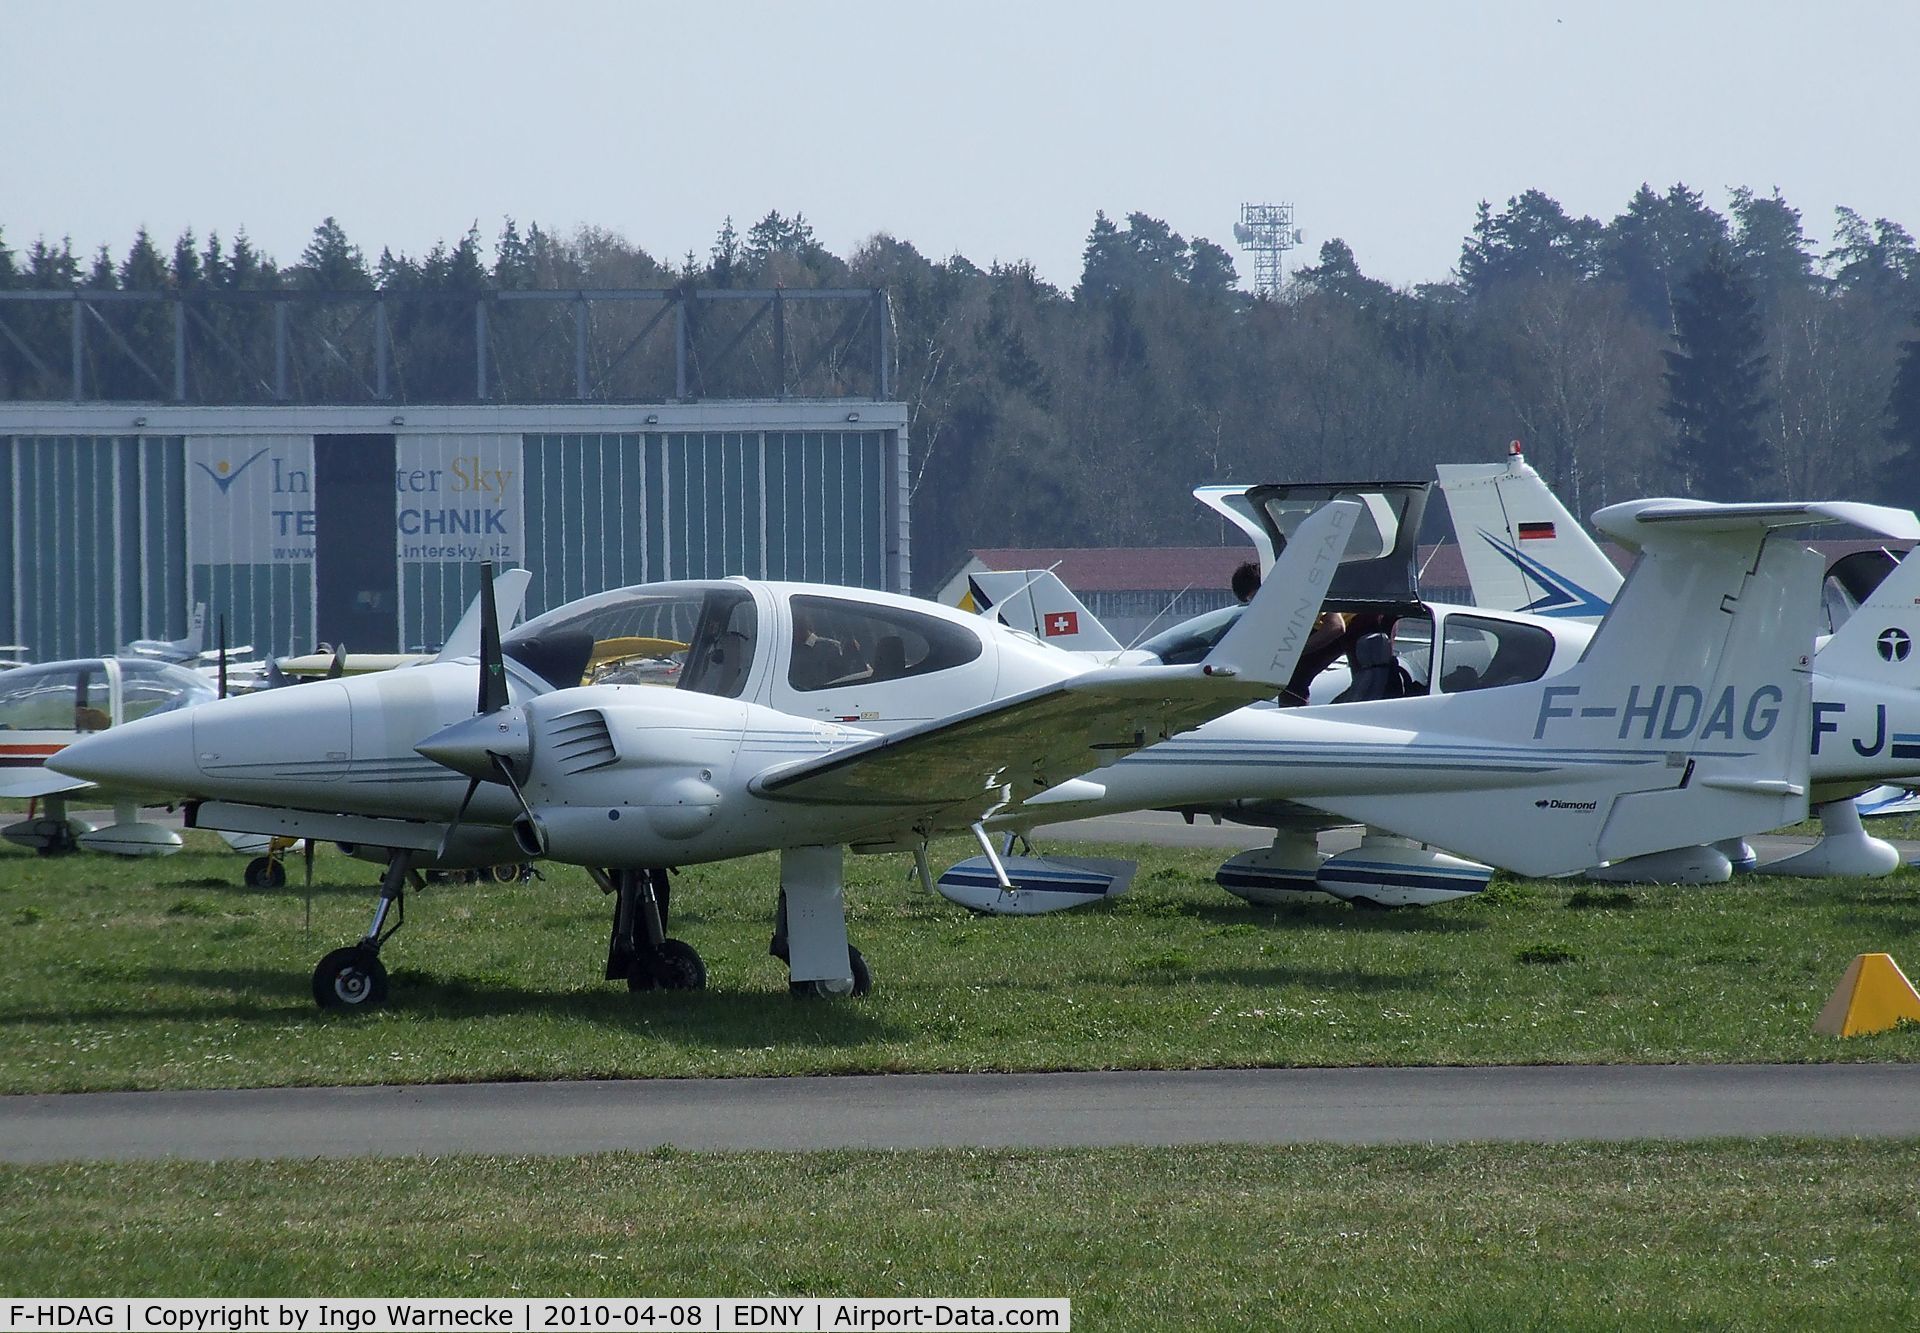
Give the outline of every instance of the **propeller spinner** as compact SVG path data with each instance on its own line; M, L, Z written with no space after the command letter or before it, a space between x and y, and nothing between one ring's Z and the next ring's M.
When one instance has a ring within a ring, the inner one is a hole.
M494 570L491 560L481 564L481 607L479 685L475 716L450 725L415 746L416 752L470 778L470 784L439 848L443 856L462 822L481 782L504 784L514 795L537 842L544 846L544 831L518 785L531 759L531 742L524 711L510 702L494 593Z

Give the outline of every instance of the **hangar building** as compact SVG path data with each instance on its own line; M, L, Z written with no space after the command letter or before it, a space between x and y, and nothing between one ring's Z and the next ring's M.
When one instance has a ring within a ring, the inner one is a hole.
M910 578L905 405L889 399L884 295L862 290L840 295L874 327L852 335L863 376L839 374L811 397L789 392L802 367L777 292L726 294L772 307L778 373L727 376L721 392L701 393L696 301L680 293L550 293L576 311L623 295L653 299L674 316L673 382L658 399L606 400L646 385L590 370L588 320L576 320L577 375L561 375L558 391L521 393L488 355L500 347L486 326L499 292L478 299L460 390L427 402L387 392L404 351L387 332L383 300L366 369L318 401L297 401L284 366L298 347L281 315L254 363L280 367L257 382L259 401L195 402L195 378L211 382L224 348L192 340L194 311L175 297L174 381L148 371L147 398L110 401L92 392L106 377L97 360L74 354L63 389L80 389L69 401L0 396L0 642L26 644L37 661L109 651L137 637L180 638L196 602L225 617L229 642L281 654L338 642L360 651L435 647L476 591L482 558L532 569L528 615L594 591L636 582L731 575L828 581L905 591ZM76 347L94 322L86 293L60 293L83 332L64 334ZM752 322L721 331L751 352ZM0 297L0 334L21 309ZM166 364L164 343L140 365ZM134 349L94 334L112 352Z

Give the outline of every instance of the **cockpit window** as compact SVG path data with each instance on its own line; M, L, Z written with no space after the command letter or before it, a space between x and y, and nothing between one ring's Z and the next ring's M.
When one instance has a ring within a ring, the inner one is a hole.
M1440 655L1440 688L1443 693L1457 693L1534 681L1544 675L1554 655L1554 636L1540 627L1456 614L1445 620Z
M218 692L206 679L194 671L175 665L122 658L119 662L123 720L128 721L212 701Z
M93 732L111 726L110 688L104 661L29 666L0 673L0 729Z
M968 626L902 608L804 594L791 597L794 632L788 682L796 692L866 685L932 673L972 662L984 651L978 634Z
M732 584L656 584L620 589L568 604L530 621L502 640L502 652L558 689L587 684L645 684L674 687L725 697L740 697L757 642L757 614L750 591Z
M1166 665L1186 665L1201 662L1246 609L1241 605L1232 605L1188 619L1144 641L1138 647L1154 654Z

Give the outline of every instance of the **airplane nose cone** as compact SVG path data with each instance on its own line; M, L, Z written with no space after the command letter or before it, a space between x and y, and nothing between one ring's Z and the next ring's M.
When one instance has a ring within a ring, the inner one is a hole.
M529 737L525 717L519 708L509 707L495 712L465 719L444 728L413 747L421 755L465 775L484 780L497 780L492 758L495 754L523 767L530 753Z
M193 718L188 710L133 721L77 740L56 754L47 766L59 772L105 786L184 796L193 794L200 774L195 756Z

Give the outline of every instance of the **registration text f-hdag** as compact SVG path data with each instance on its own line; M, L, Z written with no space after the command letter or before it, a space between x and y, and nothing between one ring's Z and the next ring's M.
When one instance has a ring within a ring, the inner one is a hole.
M1720 690L1709 707L1707 691L1692 685L1662 683L1648 689L1637 684L1630 687L1623 704L1578 704L1582 686L1544 686L1533 736L1536 740L1545 738L1550 725L1559 719L1618 719L1617 740L1736 739L1736 735L1755 742L1767 739L1779 722L1785 693L1777 686L1765 685L1744 693L1729 685Z

